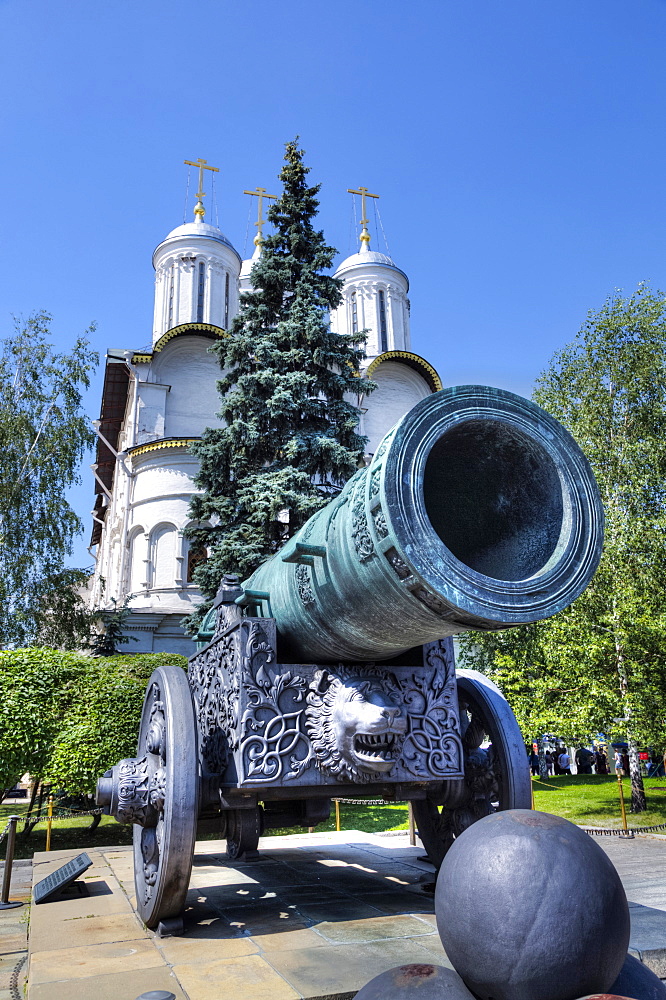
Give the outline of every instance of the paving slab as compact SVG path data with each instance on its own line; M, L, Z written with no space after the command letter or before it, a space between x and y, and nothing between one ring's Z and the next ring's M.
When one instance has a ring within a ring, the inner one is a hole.
M450 965L436 931L433 898L421 887L434 881L434 870L423 859L423 848L409 846L407 835L392 838L355 831L338 834L305 834L263 839L260 859L239 864L226 862L223 841L198 842L185 915L185 935L161 940L142 926L133 909L133 880L131 848L88 849L93 865L83 880L86 894L31 907L29 1000L72 1000L73 996L98 1000L133 1000L146 989L169 989L180 1000L216 1000L229 994L247 1000L350 1000L370 978L396 965L415 962ZM626 883L632 920L631 952L666 979L666 841L597 839ZM79 851L36 855L32 875L36 882ZM21 928L5 923L5 938L13 946L22 944ZM7 965L21 951L6 954ZM0 1000L5 986L0 978Z

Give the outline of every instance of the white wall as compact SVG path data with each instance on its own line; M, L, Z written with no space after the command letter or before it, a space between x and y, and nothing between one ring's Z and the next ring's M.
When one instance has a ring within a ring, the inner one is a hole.
M368 437L367 452L373 454L384 435L419 401L432 393L427 381L409 366L393 361L388 361L379 364L371 376L371 380L377 383L377 389L365 398L362 405L368 409L363 417L361 432Z
M151 363L151 380L170 387L165 400L164 437L199 437L207 426L217 426L221 423L216 417L221 401L216 388L217 381L223 374L216 356L208 352L213 342L206 338L195 336L181 336L170 341Z

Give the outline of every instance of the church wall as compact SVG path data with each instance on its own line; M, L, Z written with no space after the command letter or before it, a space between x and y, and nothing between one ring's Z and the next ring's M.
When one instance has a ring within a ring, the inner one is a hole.
M387 361L379 365L372 374L372 381L377 382L377 389L364 399L363 405L367 410L363 417L362 432L369 439L366 449L369 454L374 454L383 436L420 400L431 394L432 390L424 378L407 366L396 362Z
M219 426L221 421L215 416L220 406L220 398L215 385L222 374L217 358L209 352L211 341L202 337L185 336L173 339L154 359L151 368L151 377L157 382L171 386L165 398L164 437L199 437L207 426Z
M132 603L133 608L167 609L187 615L200 597L199 589L187 581L187 561L189 544L182 534L191 521L189 514L189 502L196 489L193 482L198 466L197 460L183 447L161 449L137 455L134 459L135 470L133 498L130 519L130 535L137 552L143 552L144 567L138 580L134 555L131 559L133 579L143 586L130 591L138 595Z

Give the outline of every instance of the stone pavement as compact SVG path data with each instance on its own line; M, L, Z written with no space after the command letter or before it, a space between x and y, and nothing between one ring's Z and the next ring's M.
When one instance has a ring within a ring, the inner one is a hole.
M24 996L23 987L27 976L29 904L32 888L32 863L28 860L14 860L12 872L12 879L9 897L11 901L23 901L24 906L0 911L0 1000L15 1000Z
M661 978L666 979L666 836L640 837L630 840L613 837L594 837L604 849L618 870L629 901L631 921L630 951L647 965Z
M143 990L168 989L180 1000L219 1000L223 995L244 1000L349 1000L362 985L383 970L410 962L449 965L436 933L432 899L421 886L434 880L433 869L422 860L422 847L410 848L407 836L385 836L348 831L338 834L308 834L264 838L259 860L231 866L224 859L224 842L198 842L183 937L160 939L143 928L133 912L132 854L129 848L88 849L94 864L82 878L88 894L31 907L29 1000L134 1000ZM631 902L633 952L666 978L666 838L623 840L595 837L617 866ZM34 882L39 881L78 852L53 852L34 855ZM12 950L8 958L14 969L24 938L8 938ZM0 993L0 1000L17 1000L11 993Z

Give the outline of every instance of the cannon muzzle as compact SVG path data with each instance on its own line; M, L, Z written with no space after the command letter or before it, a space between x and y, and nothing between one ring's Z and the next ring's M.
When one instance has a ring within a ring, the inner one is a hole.
M368 467L358 472L334 500L312 517L291 540L245 582L242 601L261 607L261 613L276 618L279 637L297 662L387 660L414 646L468 630L497 630L545 619L564 609L585 589L597 567L603 542L603 511L594 476L582 452L565 428L535 404L508 391L482 386L462 386L441 390L418 403L385 437Z

